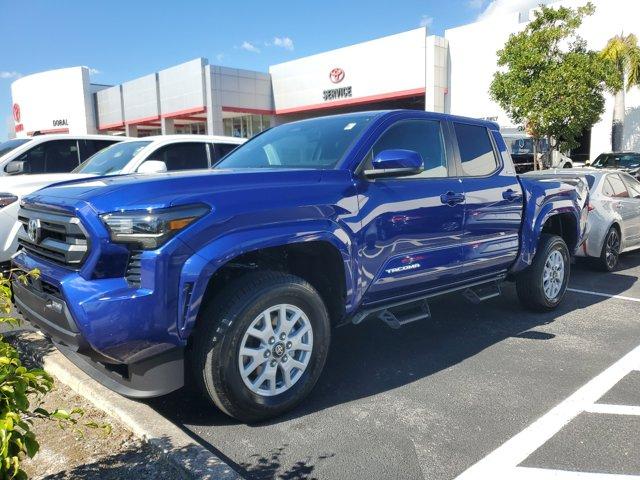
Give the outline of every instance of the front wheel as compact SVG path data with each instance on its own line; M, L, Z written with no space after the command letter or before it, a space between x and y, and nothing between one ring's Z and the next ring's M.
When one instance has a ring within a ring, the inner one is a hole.
M318 379L326 361L330 339L330 323L328 314L320 295L309 283L298 277L285 273L264 271L245 275L231 283L204 309L195 332L190 362L202 390L222 412L242 421L254 422L277 416L294 407L308 395Z
M516 287L518 296L522 305L531 310L538 311L547 311L555 309L560 303L566 291L570 273L570 259L567 245L560 236L549 234L542 234L536 254L531 265L516 277Z

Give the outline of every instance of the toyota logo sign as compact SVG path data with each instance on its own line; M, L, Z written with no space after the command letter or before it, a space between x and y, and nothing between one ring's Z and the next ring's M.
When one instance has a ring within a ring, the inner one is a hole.
M336 84L341 82L344 78L345 77L345 73L343 69L341 68L335 68L330 71L329 77L332 83Z
M20 123L21 117L20 106L16 103L14 103L13 106L13 116L16 123Z

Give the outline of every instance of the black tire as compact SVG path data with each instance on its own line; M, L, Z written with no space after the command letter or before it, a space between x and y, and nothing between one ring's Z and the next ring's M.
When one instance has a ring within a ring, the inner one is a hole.
M616 227L612 226L605 237L600 257L596 259L595 263L598 269L605 272L610 272L614 270L618 262L620 246L620 234Z
M309 283L298 277L285 273L269 271L261 271L247 274L233 281L224 289L203 309L193 336L194 341L189 352L189 365L202 392L224 413L241 421L251 423L278 416L298 405L313 389L323 369L329 349L331 329L329 316L320 295ZM271 396L260 395L249 389L240 375L238 354L245 332L260 313L269 307L283 303L294 305L303 311L309 320L313 331L312 350L308 365L297 381L283 393Z
M569 279L570 273L570 259L568 247L562 238L556 235L542 233L536 254L531 265L516 277L516 287L518 296L521 303L525 308L534 311L549 311L555 309L561 302L565 294ZM556 296L550 298L545 294L543 277L544 273L545 265L550 256L556 251L560 253L564 262L564 272L562 276L560 289Z

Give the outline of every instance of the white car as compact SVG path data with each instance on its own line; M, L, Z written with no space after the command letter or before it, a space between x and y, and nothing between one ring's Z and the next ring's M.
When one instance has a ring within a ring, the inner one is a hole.
M52 134L25 138L16 138L0 143L0 177L11 175L24 174L63 173L70 172L85 160L97 152L115 143L122 141L124 137L105 135L86 135ZM4 182L0 178L0 192Z
M18 247L17 233L20 227L17 217L20 201L23 196L55 183L95 176L135 173L157 173L171 171L209 168L225 155L247 140L233 137L194 135L167 135L128 139L107 148L95 154L70 173L64 174L52 174L7 176L0 179L0 265L5 266Z
M537 175L578 177L587 180L590 198L586 240L575 255L592 258L598 269L605 271L611 271L615 268L620 254L640 248L640 182L627 173L611 169L577 168L569 169L546 170L541 172L532 172L525 175Z

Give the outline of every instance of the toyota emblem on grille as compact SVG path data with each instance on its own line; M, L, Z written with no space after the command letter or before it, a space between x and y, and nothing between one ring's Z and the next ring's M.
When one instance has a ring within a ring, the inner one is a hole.
M39 243L41 234L40 219L30 219L27 226L27 234L30 240L34 243Z

